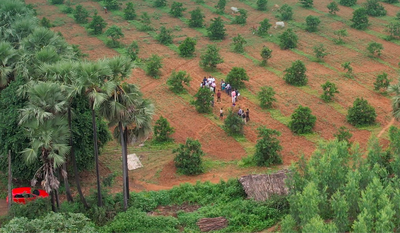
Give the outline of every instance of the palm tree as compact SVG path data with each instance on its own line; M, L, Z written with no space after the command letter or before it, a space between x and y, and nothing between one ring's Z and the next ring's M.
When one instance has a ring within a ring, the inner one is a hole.
M398 121L400 118L400 82L399 82L396 84L390 85L388 89L388 92L393 93L392 100L393 115Z
M14 62L16 61L17 57L17 52L12 46L9 42L0 42L0 89L6 86L13 77L14 67Z
M52 207L54 211L56 210L54 202L54 192L57 197L57 191L59 187L59 182L55 174L55 170L61 166L65 160L65 155L69 152L70 148L67 143L70 133L64 112L67 105L65 98L67 95L67 87L61 84L52 82L32 82L26 93L28 100L28 104L21 110L20 123L26 130L27 134L30 139L30 143L31 147L26 149L21 152L25 157L28 163L33 161L39 158L43 165L39 169L36 173L32 181L32 187L36 184L38 178L42 179L41 185L47 192L51 194ZM66 171L62 171L64 176Z
M103 91L101 88L103 84L111 74L111 70L105 61L100 61L96 62L81 62L77 70L78 80L80 85L83 89L83 93L88 97L89 101L89 105L91 109L92 115L93 138L94 148L94 152L96 172L97 184L97 188L98 206L101 207L102 205L102 200L100 178L99 168L98 153L97 135L96 118L95 110L107 99L107 95Z

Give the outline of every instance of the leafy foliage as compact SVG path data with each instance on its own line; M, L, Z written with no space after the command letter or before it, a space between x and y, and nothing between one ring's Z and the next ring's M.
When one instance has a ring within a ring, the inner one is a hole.
M370 42L372 43L369 43L367 47L367 51L369 52L371 56L376 56L374 55L380 56L381 54L382 49L383 51L383 45L379 43L375 42Z
M279 41L280 39L279 45L281 49L286 50L284 49L289 49L296 48L297 46L298 41L298 37L295 33L290 27L289 29L288 29L280 35L279 36Z
M249 81L249 77L247 74L246 70L243 68L237 67L233 67L229 73L228 74L225 81L235 88L243 88L245 85L243 81Z
M167 5L167 0L156 0L153 2L153 6L155 7L159 7L157 8L162 7L168 6Z
M306 8L310 8L313 7L313 0L299 0L299 3L303 5L302 6Z
M280 141L276 137L281 135L280 132L272 129L268 129L263 126L257 129L259 138L256 145L256 151L254 155L254 159L258 166L269 166L275 164L282 164L282 159L280 153L282 149L280 145Z
M248 43L247 42L239 33L237 36L232 39L233 40L234 52L239 53L243 53L244 51L244 47L243 49L244 44Z
M319 18L319 17L311 15L310 15L306 17L306 30L309 32L313 32L317 31L317 28L318 26L321 22Z
M219 14L223 14L226 6L226 0L218 0L218 2L216 6L215 4L216 12Z
M267 6L268 0L257 0L256 4L257 6L257 10L263 11L267 10Z
M198 140L194 140L188 137L185 144L180 144L178 148L173 150L173 153L176 153L174 160L175 165L178 171L178 172L182 173L186 175L195 175L205 172L202 163L202 156L204 156L204 152L201 149L201 145Z
M268 30L270 29L272 25L270 24L268 19L267 18L265 19L264 20L260 22L260 27L259 25L257 32L256 30L257 35L262 36L266 36L264 35L268 34Z
M352 135L349 130L349 129L344 126L341 126L336 134L334 134L334 137L340 142L345 141L350 147L351 143L350 140L352 136Z
M386 91L390 84L390 80L388 78L388 74L384 72L384 73L381 74L377 76L376 81L374 83L374 90L378 91L382 91L384 92Z
M125 36L124 35L122 32L121 28L115 25L112 26L106 30L105 34L106 36L111 38L111 41L108 42L107 45L112 48L116 48L120 47L120 42L117 40L119 39Z
M399 39L400 37L400 22L396 22L394 23L393 22L389 23L386 27L386 29L385 31L390 33L389 40L394 39ZM399 15L400 17L400 14Z
M110 10L118 10L120 7L120 3L116 0L103 0L106 8Z
M80 24L84 24L88 22L89 13L81 4L77 5L73 13L74 18L76 22L76 23Z
M350 7L356 5L357 1L358 0L339 0L339 4L345 6Z
M340 29L335 31L334 32L334 36L335 34L338 38L339 39L334 39L334 42L337 44L344 44L345 42L343 41L343 37L349 36L348 35L347 29Z
M191 57L193 56L195 51L195 47L197 43L196 39L188 37L178 46L180 56L185 57Z
M171 6L170 14L174 17L179 18L177 17L181 17L183 16L183 12L187 9L185 8L184 8L182 3L178 2L173 2Z
M190 83L191 79L190 75L185 72L187 71L182 71L182 70L177 72L174 70L171 75L167 81L167 83L170 87L173 92L176 93L181 93L185 91L183 84L190 86Z
M189 27L196 28L200 28L204 27L204 20L205 16L204 15L199 7L198 6L195 10L188 12L191 14L191 18L189 20Z
M341 66L342 66L345 71L346 69L346 76L350 78L353 77L353 69L351 65L351 62L344 62L346 63L342 63Z
M124 10L124 19L129 20L134 20L136 17L137 16L134 8L134 4L132 2L128 2L126 5L126 8Z
M293 18L293 11L292 7L291 7L287 4L283 4L285 5L282 5L280 9L278 11L280 14L280 19L285 21L290 20L294 19Z
M36 218L40 218L43 217L51 211L51 208L50 201L47 199L40 198L33 201L27 202L27 203L23 205L15 204L12 205L8 213L8 217L17 218L23 218L28 220L32 220Z
M143 12L141 16L140 20L142 24L138 29L140 30L138 31L151 31L155 29L151 26L151 20L150 16L147 12Z
M136 41L134 41L126 48L126 52L127 56L132 60L130 61L134 61L138 59L139 49L139 47Z
M348 122L353 125L356 126L362 126L371 125L375 123L375 120L377 115L374 108L370 105L369 105L368 101L363 99L364 98L357 98L353 103L353 107L352 107L348 109L348 113L346 117Z
M214 45L207 45L207 49L205 53L200 57L200 66L204 68L208 68L213 69L217 67L217 65L224 62L223 58L221 57L219 53L219 49Z
M51 0L51 2L50 0L51 4L56 5L63 4L64 2L64 0Z
M243 135L243 127L245 123L244 122L241 116L230 110L229 109L228 114L224 121L224 125L223 127L227 134L232 136L235 135Z
M325 56L329 54L326 50L323 44L320 44L313 47L313 48L316 58L317 56L318 61L322 61Z
M335 93L339 93L335 84L328 81L327 82L321 85L321 86L323 90L323 94L321 95L321 99L322 99L326 102L330 102L334 96Z
M289 123L289 127L293 133L300 134L302 134L311 133L314 126L315 126L316 118L315 116L311 114L311 112L310 108L306 107L304 107L300 105L294 112L291 116L291 120Z
M398 3L400 1L398 0L384 0L382 1L390 4Z
M147 61L145 71L146 69L146 74L155 78L158 78L160 73L159 69L161 69L163 65L162 64L162 58L159 56L155 54L153 54Z
M306 85L308 81L307 77L305 73L306 72L306 68L303 62L299 60L294 61L296 62L292 62L292 66L286 69L285 72L284 79L288 84L296 86L302 86Z
M276 102L275 94L276 94L272 87L265 86L264 85L258 93L257 96L260 102L260 106L263 108L269 109L272 108L273 103Z
M352 27L359 30L364 30L369 26L369 22L367 12L368 11L364 8L358 8L360 9L356 9L353 13L353 18L350 20L353 22L351 26Z
M333 2L330 2L327 6L328 9L330 14L332 14L336 15L337 11L338 13L340 9L339 9L338 5L335 1L331 1Z
M384 16L388 13L387 12L384 8L383 5L378 2L378 0L367 0L367 1L364 6L368 15L373 16Z
M92 21L89 23L88 28L88 29L92 29L91 30L94 35L98 35L102 34L103 30L107 25L107 24L104 19L95 12L93 18L92 16Z
M236 15L232 22L234 24L246 24L247 19L248 15L247 14L247 10L243 9L238 9L239 13L239 15Z
M264 46L261 51L260 56L261 54L262 60L261 65L264 66L266 66L268 61L272 56L272 50L265 46Z
M169 142L173 140L170 136L171 134L175 132L174 128L170 126L170 125L167 119L162 116L160 116L160 117L156 122L154 126L154 140L157 142L161 143L165 142Z
M225 31L226 31L224 24L220 16L217 18L211 19L211 23L209 27L207 29L207 35L210 39L211 40L222 40L224 39L226 35Z
M168 45L172 43L172 39L171 30L167 29L163 26L161 26L160 31L161 32L157 35L157 39L161 44L165 45Z
M195 95L196 100L194 102L196 109L199 113L210 113L212 110L211 102L214 98L213 97L213 93L207 88L200 88L196 94Z
M53 26L50 21L50 20L45 17L43 17L40 21L40 25L47 28L53 27Z

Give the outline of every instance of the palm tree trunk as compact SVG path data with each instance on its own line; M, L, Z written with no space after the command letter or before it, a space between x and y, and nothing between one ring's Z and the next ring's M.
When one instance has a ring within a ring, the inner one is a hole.
M127 155L128 151L127 149L128 135L128 131L127 127L124 127L124 133L125 149L125 155L122 156L125 156L126 166L125 165L126 171L126 183L127 181L126 186L127 197L128 201L130 197L129 180L129 175L128 164Z
M70 155L72 160L75 177L76 186L80 197L81 201L86 209L90 208L89 207L83 194L80 184L79 175L77 167L76 159L74 151L73 139L72 132L72 122L71 113L71 109L69 106L68 111L68 117L69 129L71 133L69 143L71 147L70 151Z
M63 176L65 190L66 190L67 201L69 202L73 202L73 197L72 197L70 188L68 180L68 176L67 174L64 178ZM63 165L63 169L66 173L67 170L66 161ZM72 132L71 133L72 135Z
M52 190L51 193L51 204L52 210L53 212L57 212L55 204L54 195L54 190Z
M95 111L93 107L93 104L91 104L92 118L93 135L94 149L95 164L96 170L97 185L97 189L98 195L97 193L98 201L98 206L101 207L102 205L101 185L100 182L99 165L98 156L97 131L95 115Z
M59 208L59 199L58 190L54 190L54 191L56 202L57 211Z
M120 137L122 148L122 161L123 179L123 206L124 210L127 210L128 206L127 187L127 157L125 156L126 154L126 147L125 136L123 130L122 124L120 121L119 123Z

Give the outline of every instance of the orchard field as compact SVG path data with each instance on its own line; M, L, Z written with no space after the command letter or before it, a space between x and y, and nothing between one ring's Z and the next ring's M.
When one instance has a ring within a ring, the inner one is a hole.
M269 0L266 11L258 11L254 0L233 0L227 2L224 15L215 13L216 0L206 0L200 4L193 1L175 0L182 3L186 10L181 18L174 18L169 13L172 1L168 1L167 7L155 8L150 0L139 0L133 1L138 19L146 11L151 17L151 25L157 31L146 32L138 31L138 20L126 21L122 10L129 1L119 1L122 9L103 11L103 2L74 0L65 1L63 5L51 5L47 0L26 0L26 4L33 4L39 18L47 17L54 26L50 29L61 33L68 43L80 45L82 52L88 54L88 59L94 60L126 53L124 48L113 49L106 47L106 35L95 36L89 35L85 26L76 24L71 14L62 13L62 9L68 5L75 8L79 3L93 15L94 10L108 23L107 28L113 25L120 27L124 35L121 41L126 47L133 41L137 42L140 48L139 57L142 63L138 62L128 81L139 86L145 97L152 100L156 108L155 122L160 116L165 117L175 129L173 136L176 143L184 143L188 136L199 140L205 153L206 173L192 177L177 174L173 163L172 144L165 148L146 145L142 148L130 147L129 152L138 154L143 162L144 168L130 172L131 186L134 190L156 190L168 188L183 182L193 183L197 180L217 182L222 179L253 173L266 172L272 168L259 168L242 166L242 159L253 155L257 139L257 127L262 126L282 132L279 138L282 147L283 167L287 167L302 154L310 156L320 141L333 139L335 134L341 126L347 127L353 135L351 141L357 142L364 148L372 135L378 136L381 144L385 146L388 142L387 127L392 124L399 126L392 118L391 95L374 91L374 83L377 76L385 72L391 80L391 84L397 83L400 48L400 42L395 40L389 41L384 39L388 34L385 30L388 23L396 21L396 14L400 9L400 4L382 4L387 11L387 15L382 17L368 17L370 25L366 30L357 30L350 27L353 11L367 1L359 0L354 7L339 6L340 11L335 15L329 14L327 6L330 1L326 0L314 1L314 8L304 8L295 0L275 1ZM232 107L229 95L222 93L222 103L215 103L212 114L199 114L191 103L204 76L214 75L219 85L233 67L240 67L245 69L251 80L245 82L246 88L240 90L241 96L234 109L235 113L240 105L243 109L250 109L250 121L244 126L244 137L229 137L222 128L224 122L219 119L219 108L223 107L226 113ZM353 126L346 121L347 111L357 97L363 97L375 108L377 116L375 125L358 128ZM210 41L205 28L197 29L188 27L189 12L198 8L204 13L206 26L210 26L210 20L219 16L224 20L227 37L220 41ZM298 135L292 133L288 126L291 114L301 105L309 107L317 120L312 134ZM261 37L252 33L251 28L267 18L272 25L279 20L276 5L282 6L285 2L293 8L293 20L285 21L285 28L269 29L268 35ZM300 87L290 86L283 80L284 72L295 60L301 60L307 68L308 85ZM102 177L120 168L120 150L116 142L109 142L100 159L102 164ZM205 50L208 44L217 44L224 61L213 71L206 71L199 66L200 56ZM176 95L169 89L166 80L174 70L187 72L192 78L187 93ZM143 62L153 54L161 56L163 65L159 79L155 79L145 74ZM262 86L271 86L275 91L277 101L270 110L261 109L257 95ZM288 28L292 28L299 38L298 47L290 50L280 50L278 36ZM195 56L191 58L181 58L178 53L178 46L187 37L194 37L197 41ZM320 97L322 93L321 85L328 81L335 83L340 93L336 94L332 102L326 103ZM173 44L166 46L159 43L156 39L160 26L173 30ZM231 7L248 10L247 24L242 25L230 24L235 16L231 14ZM247 42L244 53L236 53L231 49L232 38L240 34ZM316 32L306 32L305 27L306 17L310 15L318 16L321 22ZM260 52L264 45L272 49L272 57L265 68L259 65L261 59ZM373 57L368 54L367 47L372 41L383 45L382 55ZM329 54L319 63L315 57L313 47L322 43ZM344 44L338 45L334 41L337 37L333 32L340 29L345 29L349 32ZM345 62L351 62L354 78L345 77L345 71L341 65ZM96 176L87 174L88 183L94 182ZM121 179L117 179L118 183L122 183Z

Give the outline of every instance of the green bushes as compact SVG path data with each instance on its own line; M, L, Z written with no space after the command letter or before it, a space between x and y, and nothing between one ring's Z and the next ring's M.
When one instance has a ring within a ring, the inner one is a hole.
M269 109L272 108L273 103L276 102L275 94L276 94L272 87L262 86L260 92L258 92L257 96L260 102L260 106L263 108Z
M382 49L383 51L383 45L379 43L375 42L370 42L372 43L369 43L367 47L367 51L369 52L370 56L380 56L381 54Z
M330 2L327 6L328 9L330 14L336 15L337 12L339 12L339 8L337 3L335 1L331 1L333 2Z
M364 126L371 125L375 123L376 116L377 116L374 108L370 105L369 105L368 101L363 99L364 98L357 98L353 103L353 107L349 108L348 113L346 117L348 122L353 125L356 126Z
M77 5L73 13L73 16L76 22L76 23L80 24L84 24L88 22L89 12L81 5Z
M137 16L135 11L134 6L132 2L128 2L126 5L126 8L124 10L124 19L129 20L134 20L136 17Z
M168 6L167 5L167 0L156 0L153 2L153 6L155 7L159 7L157 8L162 7Z
M107 25L107 24L104 19L95 12L93 18L92 16L92 21L89 23L88 28L94 35L98 35L102 34L102 33L104 29Z
M356 5L357 1L358 0L339 0L339 4L345 6L350 7Z
M192 57L195 51L195 47L197 43L196 39L188 37L178 46L180 56L185 57Z
M256 32L257 35L262 36L266 36L264 35L268 34L268 31L272 25L270 24L268 19L264 19L264 20L260 22L260 26L259 26L257 31Z
M219 53L219 49L214 45L207 45L207 49L205 53L201 55L199 65L204 68L206 68L213 69L217 67L217 65L224 62L223 58L221 57Z
M291 20L293 19L293 11L292 7L291 7L287 4L283 4L285 5L282 5L280 9L278 11L280 14L280 19L284 21Z
M291 120L289 123L289 127L293 133L300 134L302 134L311 133L314 126L315 126L316 118L315 116L311 114L311 109L307 107L304 107L300 105L294 112L291 116Z
M243 127L245 123L244 124L243 118L236 113L235 113L230 110L229 110L228 114L224 121L224 125L223 127L227 134L232 136L237 135L243 135Z
M103 0L104 3L106 8L109 10L118 10L120 7L120 3L116 0Z
M182 3L178 2L173 2L171 6L171 9L169 13L174 17L179 18L177 17L181 17L183 16L183 12L187 9L185 8L184 8Z
M272 50L265 46L264 45L261 51L260 55L262 59L261 66L266 66L268 61L272 56Z
M198 140L194 140L188 137L185 144L180 144L178 148L173 150L173 153L176 153L174 160L175 166L177 169L177 171L186 175L195 175L205 172L202 163L202 156L204 156L204 152L201 149L201 145Z
M310 8L313 7L313 0L299 0L300 4L302 4L302 6L306 8Z
M138 59L139 49L139 47L136 41L133 41L126 49L126 55L132 60L130 61L134 61Z
M353 18L350 20L353 22L351 26L352 27L359 30L364 30L369 26L369 22L367 12L365 8L359 8L353 12Z
M335 36L336 35L338 38L336 39L335 37L334 42L337 44L344 44L343 37L347 37L348 35L347 29L340 29L338 30L337 30L333 32Z
M267 10L267 6L268 0L257 0L256 4L257 6L257 10L263 11Z
M160 73L159 69L161 69L163 65L162 64L162 58L159 56L155 54L154 54L147 60L146 65L146 69L145 67L146 74L155 78L158 78Z
M275 164L282 164L282 159L280 153L282 149L280 145L280 141L276 137L281 135L280 132L272 129L268 129L264 127L257 128L259 140L258 138L256 146L256 151L254 155L254 160L258 166L269 166Z
M191 79L190 75L185 72L187 71L182 71L182 70L177 72L174 70L171 75L167 81L167 83L170 87L171 90L175 93L181 93L185 91L183 84L190 86L190 83Z
M307 77L305 73L307 69L306 68L303 62L299 60L292 62L292 66L286 69L285 72L284 79L288 84L296 86L302 86L306 85L308 81Z
M164 45L168 45L172 43L172 39L171 30L166 29L164 26L161 26L160 31L160 33L158 34L156 39L162 44Z
M170 125L167 119L161 116L160 117L155 123L154 128L154 140L159 143L169 142L173 140L170 136L173 132L174 134L174 128L170 126Z
M377 76L376 81L374 83L374 90L383 92L387 92L386 91L390 84L390 81L387 76L389 76L385 72Z
M315 46L314 45L313 50L318 61L322 61L325 56L329 54L326 50L323 44L320 44Z
M237 36L233 38L233 42L234 52L239 53L243 53L244 51L244 47L243 47L247 42L239 33Z
M314 32L318 30L317 29L318 26L321 22L319 18L320 17L310 15L306 17L306 31L310 32Z
M196 9L188 13L192 14L191 15L191 18L189 20L189 27L196 28L200 28L204 27L204 20L205 16L204 15L198 6Z
M195 95L196 100L192 103L195 105L196 109L199 113L210 113L212 110L211 101L214 100L213 96L213 92L212 92L207 88L200 88L196 94Z
M327 82L321 85L321 86L323 90L323 94L321 96L321 100L322 98L325 102L329 102L332 101L333 97L334 97L335 93L339 93L338 89L335 84L328 81Z
M232 22L234 24L246 24L247 18L248 17L247 14L247 10L243 9L239 9L238 12L239 10L239 15L236 15Z
M226 35L225 31L226 31L224 24L220 16L217 18L211 19L211 23L209 27L207 29L207 34L210 40L222 40L224 39Z
M387 12L382 5L382 4L379 3L378 0L367 0L367 2L365 4L366 13L371 16L376 16L374 17L380 16L384 16L388 13Z
M122 32L121 28L115 25L114 25L107 29L107 30L105 33L106 36L111 38L111 40L108 40L106 43L108 47L114 48L118 48L121 46L119 41L117 40L119 39L125 36L124 35Z
M223 14L225 9L226 4L226 0L218 0L218 1L217 5L213 6L216 8L216 13L221 14Z
M290 28L288 29L280 35L279 36L279 45L281 49L286 50L284 49L289 49L296 48L297 46L298 41L298 37L295 33L295 32Z
M243 88L245 85L243 81L249 81L249 77L245 69L238 67L233 67L229 73L228 74L225 81L235 88Z

